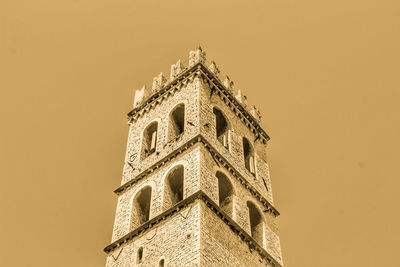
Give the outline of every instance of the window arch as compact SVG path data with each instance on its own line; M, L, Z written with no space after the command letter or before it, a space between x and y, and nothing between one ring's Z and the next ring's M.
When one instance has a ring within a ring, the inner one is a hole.
M254 203L250 201L247 201L247 205L249 212L250 227L251 231L251 235L262 247L263 245L263 223L262 214Z
M246 169L250 171L254 176L255 174L255 169L254 154L254 150L251 144L247 138L243 137L243 148L245 165Z
M159 262L159 267L164 267L165 265L165 260L163 259L162 258Z
M137 252L137 254L136 263L139 264L143 262L143 247L140 247Z
M183 104L178 104L170 113L169 117L168 132L168 139L171 140L178 137L178 136L184 132L185 124L185 105Z
M214 107L213 110L214 116L215 114L216 126L216 133L217 139L224 147L228 148L228 141L229 125L228 121L224 115L223 115L222 111L217 108Z
M232 215L233 203L233 188L231 183L228 177L223 173L219 171L216 172L216 176L218 179L218 183L219 201L219 205L221 209L229 215Z
M142 159L146 158L148 156L156 151L157 142L158 122L152 122L151 124L147 126L143 133L142 142Z
M164 208L167 209L171 207L183 199L184 177L184 169L183 165L179 165L170 170L169 173L168 173L164 183Z
M132 207L132 212L131 227L132 229L137 227L148 221L150 216L151 198L152 192L152 188L149 186L145 186L147 187L142 188L135 196L133 200Z

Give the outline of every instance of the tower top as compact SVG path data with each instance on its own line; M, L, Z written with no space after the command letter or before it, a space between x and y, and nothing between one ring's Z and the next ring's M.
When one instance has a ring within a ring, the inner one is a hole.
M273 204L272 188L266 152L266 144L269 138L259 125L261 117L256 107L247 103L247 98L240 89L235 88L234 83L228 75L222 75L215 61L207 62L206 53L200 46L189 53L189 58L185 61L178 60L171 68L169 75L158 74L148 87L144 86L135 92L134 109L128 113L129 131L121 184L114 192L119 196L111 242L104 250L107 254L106 267L125 266L229 266L283 267L276 217L280 214Z
M206 53L199 44L196 49L189 52L189 56L187 66L179 59L176 63L171 65L171 69L168 81L162 73L153 78L151 89L144 85L140 90L136 90L134 101L133 108L128 114L128 120L133 121L142 115L163 99L163 95L174 88L184 85L187 81L192 79L196 76L202 76L206 78L206 82L213 86L214 90L224 95L231 105L235 106L239 116L244 123L248 124L251 129L255 134L255 138L260 139L266 143L270 138L266 132L260 127L261 119L261 114L255 105L248 105L247 96L243 94L243 90L234 88L234 83L227 74L223 80L220 79L220 70L215 61L208 62L206 58Z

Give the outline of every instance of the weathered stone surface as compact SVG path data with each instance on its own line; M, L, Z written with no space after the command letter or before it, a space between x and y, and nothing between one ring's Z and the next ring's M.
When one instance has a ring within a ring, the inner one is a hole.
M277 212L273 206L272 188L266 153L266 142L261 141L259 134L249 123L250 113L259 124L258 111L252 107L250 111L246 111L246 102L240 91L238 96L233 95L233 84L229 79L225 80L225 87L218 89L197 69L205 60L205 52L199 48L190 53L189 67L193 67L191 73L183 70L180 61L171 67L170 83L172 87L164 88L165 79L162 74L154 79L153 92L157 97L144 99L144 89L136 94L134 107L141 105L142 109L130 118L129 133L121 186L117 191L118 200L111 245L106 249L108 254L106 266L161 266L159 261L164 260L164 266L276 266L283 265L276 221ZM219 71L214 61L210 67L212 75L218 75ZM184 105L184 114L172 112L178 105ZM216 114L222 114L225 122L217 126ZM233 102L238 100L244 108L239 110ZM199 193L205 194L203 198L192 198ZM219 90L229 90L223 95ZM243 139L250 145L246 148Z
M228 89L230 93L233 93L234 87L234 82L230 80L229 76L226 76L226 77L223 82L224 85L226 89Z
M106 266L111 267L152 266L150 267L158 266L160 260L165 259L165 266L200 266L200 203L196 203L180 211L185 217L178 215L156 225L151 229L134 239L128 242L123 246L108 255L107 259ZM140 247L143 247L143 258L142 263L137 264L137 252Z
M220 71L217 65L214 61L212 61L209 67L210 71L214 73L213 74L218 78L219 77Z
M183 71L184 67L181 62L181 60L178 60L176 64L171 65L170 78L170 80L173 80L174 79Z
M230 230L228 225L224 224L219 217L218 217L202 203L201 206L201 229L200 227L201 235L201 266L233 266L238 267L247 266L251 267L264 266L272 267L256 251L251 251L246 243L237 235Z
M166 82L166 78L163 75L163 73L160 73L159 75L153 78L152 91L155 92L156 92L161 89L165 82Z
M136 90L135 93L134 104L133 106L134 108L140 105L144 98L145 93L146 89L146 86L143 86L140 90Z
M190 67L196 64L197 63L204 63L206 60L206 54L202 49L200 46L195 49L197 50L191 51L190 50L189 59L189 65Z

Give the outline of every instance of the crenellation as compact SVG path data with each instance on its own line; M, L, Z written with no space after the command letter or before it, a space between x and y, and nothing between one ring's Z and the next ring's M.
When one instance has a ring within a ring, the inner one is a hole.
M247 108L247 96L243 95L243 94L240 89L237 92L236 96L235 96L238 101L242 104L244 108Z
M195 79L179 89L179 91L175 91L174 95L169 95L169 102L163 102L156 106L130 126L129 132L126 158L130 159L131 155L135 155L134 160L124 166L123 178L121 182L123 184L132 179L139 173L152 165L159 159L164 157L173 151L182 144L198 134L198 107L196 95L198 94L198 85L199 81ZM172 140L168 139L168 133L169 115L176 106L183 103L185 106L185 130L183 134ZM145 158L141 157L141 146L137 145L142 143L143 136L142 132L148 125L154 121L158 121L158 137L156 141L156 147L155 152ZM130 166L134 166L134 169Z
M178 60L176 64L172 64L171 66L170 77L170 81L174 80L184 69L184 67L182 63L181 64L181 60Z
M111 244L104 249L108 255L106 266L272 266L276 267L283 266L276 221L279 213L273 205L271 181L266 154L266 142L269 138L259 125L261 118L260 113L253 104L247 111L247 99L239 89L234 97L234 84L227 75L222 83L219 79L220 70L214 61L205 69L206 53L199 47L189 53L189 68L185 68L179 60L172 65L168 83L162 73L153 79L151 96L144 87L135 92L134 108L129 114L129 134L121 185L116 191L118 198Z
M234 91L234 82L230 80L232 79L229 78L229 76L226 76L225 80L224 78L223 84L228 91L232 94Z
M199 45L194 51L190 51L189 56L189 67L191 67L198 63L204 63L206 60L206 54Z
M157 91L155 92L145 100L143 101L145 105L141 111L135 108L130 112L128 113L129 123L136 121L140 116L142 116L152 108L166 99L182 86L186 85L186 83L192 81L196 77L200 77L205 79L204 81L215 91L215 84L207 78L202 71L197 70L191 74L185 71L181 78L180 74L175 80L168 83L164 89L161 94ZM258 138L265 144L269 138L259 125L259 120L253 117L253 115L245 109L247 106L247 97L241 95L241 91L237 96L239 100L235 97L231 96L232 93L228 89L224 87L224 88L229 94L223 94L219 91L216 92L222 99L227 106L233 110L238 117L254 134ZM236 107L238 102L242 107ZM198 69L201 69L201 65L198 65ZM237 99L233 102L233 98ZM257 123L256 125L253 123Z
M159 75L153 78L152 89L152 91L153 93L158 91L163 87L166 82L166 78L164 76L162 72Z
M251 115L255 118L258 123L262 122L261 121L261 114L259 110L257 109L255 105L251 105L250 111Z
M246 127L242 123L237 117L235 113L218 97L212 97L210 100L210 90L207 84L201 82L201 87L200 98L202 102L200 121L200 123L203 127L200 128L200 133L206 137L218 150L221 154L236 166L241 167L237 169L245 178L265 196L269 195L262 180L257 167L257 157L265 158L266 145L260 142L254 141L253 133ZM226 147L216 139L216 123L215 116L212 111L214 107L218 107L226 118L231 128L229 129L227 139L228 145ZM255 154L253 158L255 170L253 175L246 169L243 159L244 158L243 143L242 138L244 137L251 141ZM271 200L272 196L267 197ZM211 125L207 127L203 125Z
M144 98L146 89L146 85L144 85L140 90L136 90L135 93L134 103L133 106L134 108L140 105L142 102Z
M216 61L211 61L211 63L209 67L209 70L218 78L219 78L220 72L220 71L216 63L214 62Z

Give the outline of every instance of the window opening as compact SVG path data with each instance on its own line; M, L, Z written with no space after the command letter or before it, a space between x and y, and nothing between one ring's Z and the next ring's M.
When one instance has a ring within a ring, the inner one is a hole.
M184 104L180 104L170 113L169 118L169 140L176 138L184 132L185 124L185 106Z
M252 146L248 140L247 138L243 137L243 148L245 165L246 169L250 171L254 176L255 174L255 170L254 155L254 151Z
M146 158L147 157L156 151L157 140L158 124L157 122L153 122L145 129L143 133L142 148L142 159Z
M261 213L253 202L249 201L248 200L247 205L247 206L249 210L249 215L251 232L251 236L261 245L263 245L263 224L262 217Z
M152 189L150 186L146 186L137 193L133 201L132 218L132 228L135 228L141 225L149 220L151 199Z
M219 201L219 205L223 211L227 213L228 215L232 215L233 207L233 190L232 185L228 177L223 173L219 171L217 171L216 176L218 179L218 183Z
M229 131L228 122L223 114L219 109L215 108L213 108L213 113L215 114L216 124L216 131L217 139L224 147L228 148L228 133Z
M174 205L180 201L183 200L183 195L184 173L184 169L182 165L179 165L173 169L169 172L165 181L164 192L164 206L166 209Z
M143 259L143 247L141 247L138 249L137 256L137 264L138 264L142 263Z

